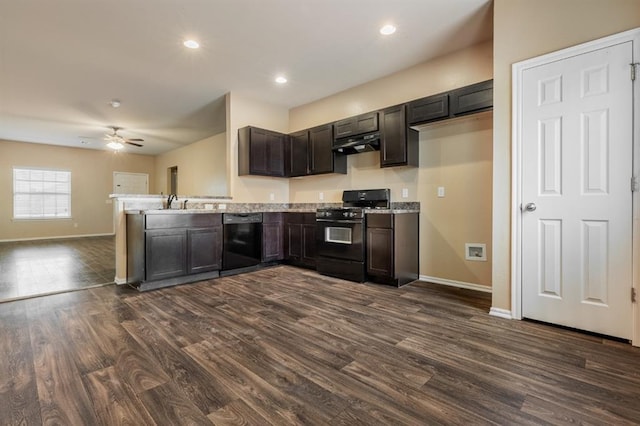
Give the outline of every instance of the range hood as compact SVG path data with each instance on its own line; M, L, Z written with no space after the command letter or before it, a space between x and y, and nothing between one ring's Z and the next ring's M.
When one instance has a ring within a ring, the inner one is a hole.
M332 151L343 154L353 154L378 150L380 150L380 132L376 132L335 140L333 146Z

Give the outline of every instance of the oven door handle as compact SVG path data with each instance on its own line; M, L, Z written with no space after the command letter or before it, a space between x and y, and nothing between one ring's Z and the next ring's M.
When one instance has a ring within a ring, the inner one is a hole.
M327 219L316 219L316 222L333 223L337 225L344 224L361 224L364 222L361 220L341 220L339 221Z

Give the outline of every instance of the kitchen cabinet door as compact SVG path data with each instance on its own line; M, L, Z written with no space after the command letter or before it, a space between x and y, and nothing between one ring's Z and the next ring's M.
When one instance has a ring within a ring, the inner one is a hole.
M285 165L286 143L288 136L280 133L249 126L238 130L238 175L255 175L285 177Z
M366 133L373 132L378 130L378 112L370 112L338 121L334 123L334 139L358 135Z
M407 127L406 122L406 105L398 105L384 110L380 112L381 132L380 155L380 163L381 167L399 166L407 165L414 166L418 166L418 131Z
M302 258L301 260L304 265L315 269L316 263L316 234L315 213L314 216L314 224L304 224L302 228Z
M186 274L187 250L187 234L185 229L164 229L162 230L149 230L145 232L146 247L145 252L146 274L146 280L149 281L180 276Z
M385 277L392 277L394 269L393 233L393 229L377 228L368 228L366 233L367 249L367 274Z
M187 273L192 274L209 271L220 270L222 265L222 255L223 229L221 225L215 227L187 229L188 261Z
M285 259L293 265L311 268L315 268L316 246L316 217L315 213L287 213L285 225Z
M330 124L316 127L309 130L309 174L338 173L346 173L346 157L340 154L337 154L332 151L333 141L333 125Z
M283 213L275 213L265 212L263 216L262 230L263 234L262 261L267 262L282 260L284 257L284 232Z
M287 135L274 132L269 132L266 137L267 149L267 157L268 161L267 166L267 174L271 176L283 177L286 175L284 166L285 160L285 144Z
M308 129L289 135L289 143L290 147L288 159L288 175L291 177L306 176L309 172L309 150L308 146L309 142L309 134Z
M302 254L302 223L286 223L285 228L285 259L293 263L301 262Z
M449 95L446 93L418 99L409 103L408 102L407 115L407 123L409 126L427 123L428 122L444 119L449 117Z
M480 112L493 108L493 80L489 80L483 82L467 86L455 90L450 94L451 110L452 115L456 116Z

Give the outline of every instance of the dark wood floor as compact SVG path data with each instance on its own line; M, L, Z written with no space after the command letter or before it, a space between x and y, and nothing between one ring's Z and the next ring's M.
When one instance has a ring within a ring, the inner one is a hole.
M399 289L371 284L357 284L290 267L281 266L241 275L145 293L112 286L0 304L0 425L61 424L65 425L300 424L310 425L539 424L640 424L640 350L627 344L531 322L511 321L489 316L490 299L487 294L417 282Z
M113 236L66 239L42 240L0 243L0 301L13 300L47 294L70 291L103 285L112 284L115 276L115 244Z

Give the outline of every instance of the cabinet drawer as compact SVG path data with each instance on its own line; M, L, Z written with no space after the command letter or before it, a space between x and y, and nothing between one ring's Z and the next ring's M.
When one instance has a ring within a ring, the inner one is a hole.
M393 228L393 214L367 214L366 219L367 228Z
M168 214L146 215L146 229L162 229L173 228L196 227L208 227L222 224L222 215L219 213L204 213L202 214Z
M286 223L293 224L316 224L316 212L291 212L286 214Z
M263 215L263 223L282 223L283 221L283 213L279 212L264 212Z

